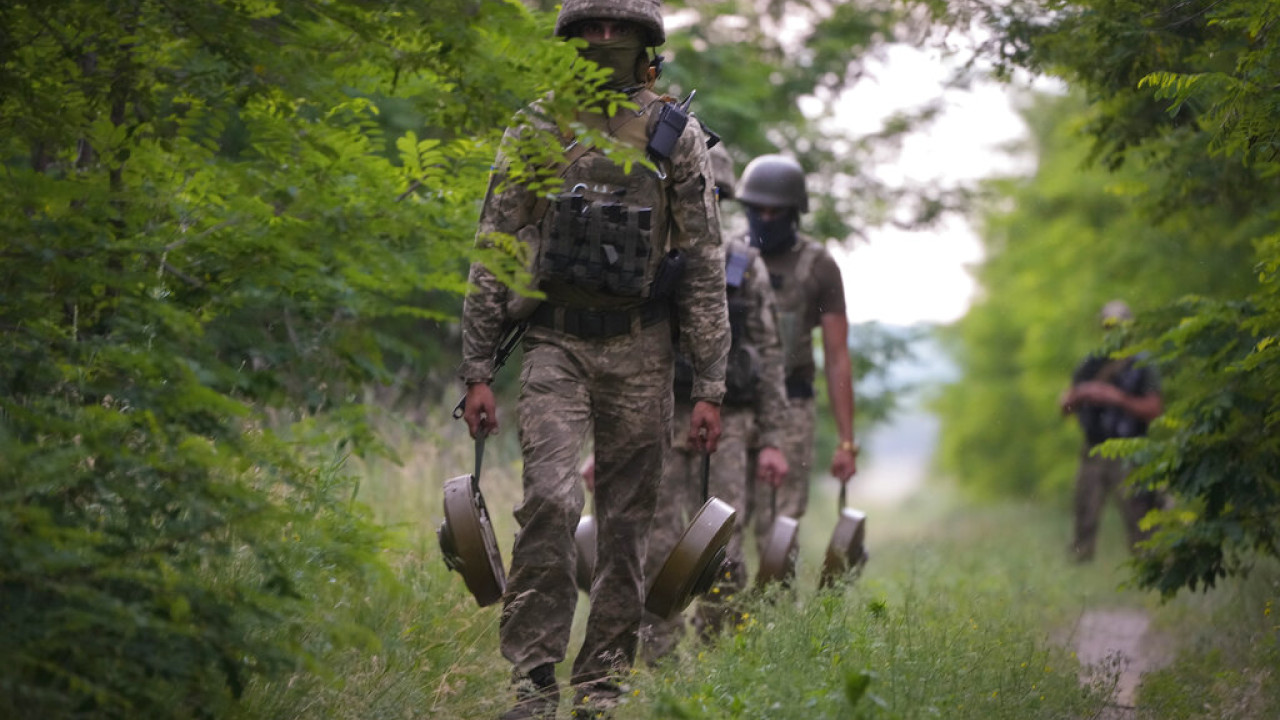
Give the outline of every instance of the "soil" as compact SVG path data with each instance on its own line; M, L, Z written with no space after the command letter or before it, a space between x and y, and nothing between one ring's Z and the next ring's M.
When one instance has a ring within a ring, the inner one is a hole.
M1115 686L1107 710L1099 717L1103 720L1121 720L1134 717L1137 692L1143 674L1163 667L1171 660L1164 642L1150 628L1150 618L1145 611L1133 608L1090 609L1081 617L1074 631L1074 641L1077 657L1082 667L1081 682L1086 684L1115 682Z

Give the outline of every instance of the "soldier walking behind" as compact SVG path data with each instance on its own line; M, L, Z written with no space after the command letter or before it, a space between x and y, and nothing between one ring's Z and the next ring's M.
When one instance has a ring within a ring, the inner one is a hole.
M673 346L669 322L674 311L694 369L688 442L698 450L714 451L718 442L728 339L723 250L706 138L696 120L670 123L674 109L650 89L648 49L665 43L659 0L565 0L556 21L556 35L586 40L582 55L613 72L609 87L627 94L640 110L619 109L611 116L580 110L574 120L649 153L662 170L657 174L637 164L628 172L586 141L565 137L536 105L521 112L504 139L504 150L534 132L565 149L557 167L564 185L549 202L527 187L505 181L513 158L500 151L478 227L479 244L514 236L531 244L534 276L545 298L528 316L516 418L523 457L523 499L514 512L518 525L499 629L501 652L513 666L514 705L502 718L554 718L560 695L554 666L565 658L576 601L574 531L585 500L577 484L577 464L588 430L594 424L595 482L598 552L584 643L573 664L574 717L604 717L621 692L619 677L633 664L643 609L645 540L654 512L672 421ZM481 263L473 264L462 319L464 355L459 374L467 386L464 417L473 436L498 429L496 403L491 388L493 351L505 325L520 318L513 292Z
M726 570L709 594L698 602L695 621L704 637L719 629L731 611L731 596L745 588L747 575L743 547L748 485L755 480L748 475L749 434L758 420L760 449L757 474L760 480L777 486L788 473L787 463L781 451L781 423L785 415L782 354L777 328L777 310L767 271L758 251L739 239L726 244L726 288L732 344L726 371L726 391L721 414L722 432L716 453L710 465L709 493L737 509L733 535L726 549ZM680 422L673 427L672 442L645 561L646 577L656 576L690 520L704 502L701 491L702 454L684 441L685 427ZM683 615L666 620L646 613L642 634L644 660L653 662L670 653L684 629ZM719 199L734 198L733 160L721 144L711 150ZM693 370L682 354L677 361L675 390L677 418L687 417Z
M806 511L814 448L815 423L814 382L816 371L812 343L812 329L821 327L824 365L830 403L839 438L830 466L830 474L845 483L855 474L859 447L854 438L854 395L843 284L838 266L823 245L797 232L801 215L809 210L805 173L797 161L781 155L763 155L752 160L745 168L739 184L738 199L744 206L748 221L750 245L759 249L769 272L779 311L779 327L785 362L786 413L780 425L785 429L782 449L791 471L778 489L777 513L799 520ZM772 519L757 494L752 500L757 544L762 552L768 541Z

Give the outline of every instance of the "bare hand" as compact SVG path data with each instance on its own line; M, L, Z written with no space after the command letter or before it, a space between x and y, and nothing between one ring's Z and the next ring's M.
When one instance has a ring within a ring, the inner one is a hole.
M763 447L757 455L757 479L776 488L781 486L789 471L789 465L780 449L773 447Z
M843 483L845 483L857 473L857 464L856 453L850 450L841 448L836 450L833 456L830 470L831 474Z
M693 407L687 439L688 447L706 453L713 453L717 449L718 441L722 431L719 406L706 401L698 401Z
M481 435L495 434L498 429L496 402L492 391L489 385L485 383L473 383L468 386L466 393L463 418L467 425L472 438L476 438Z

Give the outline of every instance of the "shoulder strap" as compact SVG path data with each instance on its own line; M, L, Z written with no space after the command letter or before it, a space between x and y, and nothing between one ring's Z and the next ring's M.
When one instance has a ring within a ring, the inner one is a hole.
M641 109L641 113L627 118L618 127L610 129L607 119L602 128L610 135L622 139L629 139L633 144L638 142L638 147L643 148L649 134L652 130L658 114L650 111L653 105L667 100L650 89L645 88L635 94L632 99ZM572 165L593 149L592 145L573 138L562 137L561 141L565 143L562 158L557 162L558 168L557 175L563 177ZM532 210L531 218L536 222L542 218L550 204L550 198L541 195L535 203ZM646 118L643 135L635 134L635 121L642 117Z
M818 258L821 248L815 241L802 238L800 241L802 244L801 255L797 262L796 271L796 278L802 283L808 279L812 271L813 266Z

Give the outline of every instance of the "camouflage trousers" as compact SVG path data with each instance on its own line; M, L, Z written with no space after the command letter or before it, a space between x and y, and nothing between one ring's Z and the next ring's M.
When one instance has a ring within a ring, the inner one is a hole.
M697 605L695 623L705 635L715 632L730 613L732 596L746 587L746 572L742 537L746 522L745 505L747 486L751 481L747 473L748 443L752 422L752 410L724 405L721 412L722 433L717 450L710 458L708 486L708 497L716 497L732 506L737 511L734 531L726 550L725 573ZM667 458L658 505L651 528L645 565L646 577L655 577L687 527L689 522L705 502L702 491L703 454L687 448L685 441L692 407L681 402L676 407L671 449ZM670 652L683 634L685 622L682 614L668 620L646 613L641 633L643 658L648 662L656 661Z
M767 546L775 517L786 516L800 521L807 508L810 482L814 469L815 404L813 398L790 398L788 402L785 416L782 423L783 430L782 451L789 466L788 475L777 490L775 498L770 487L756 483L749 484L747 503L755 534L757 550L762 553ZM755 469L754 457L758 449L753 446L748 470L754 477Z
M1090 455L1087 446L1082 452L1076 479L1074 506L1074 534L1072 550L1077 561L1087 561L1093 558L1102 514L1108 497L1114 495L1123 521L1130 550L1139 542L1149 537L1150 533L1139 528L1141 519L1160 504L1158 494L1148 491L1136 491L1125 484L1131 466L1126 461Z
M594 428L597 559L590 595L591 605L583 645L574 663L571 681L603 696L618 692L614 678L634 663L645 592L643 565L646 537L653 516L671 424L673 364L669 324L663 322L609 339L581 339L544 328L531 328L525 338L517 415L523 459L523 499L514 512L520 528L515 539L499 630L501 651L517 673L564 660L576 603L574 532L585 502L577 463L589 429Z

